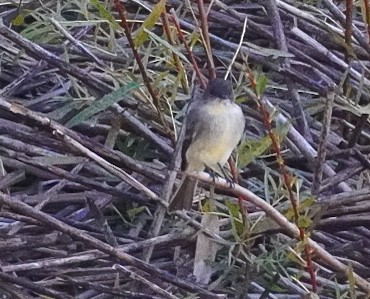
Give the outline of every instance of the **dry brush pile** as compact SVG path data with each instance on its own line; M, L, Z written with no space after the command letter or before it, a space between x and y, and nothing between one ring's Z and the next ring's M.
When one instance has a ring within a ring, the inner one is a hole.
M367 1L349 5L328 0L303 2L286 0L256 1L150 1L46 0L0 2L0 200L2 207L0 214L0 293L6 298L300 298L368 298L370 291L370 201L369 176L370 128L368 123L370 78L369 66L370 48L366 22L368 14ZM208 76L208 69L220 78L229 72L234 84L234 92L247 120L245 139L238 149L239 184L233 185L222 179L213 180L207 173L198 174L202 182L191 210L166 214L166 207L177 179L178 159L172 159L182 120L192 93ZM205 264L203 276L192 270L203 254ZM216 191L209 193L210 185L216 185ZM215 63L212 70L210 56Z

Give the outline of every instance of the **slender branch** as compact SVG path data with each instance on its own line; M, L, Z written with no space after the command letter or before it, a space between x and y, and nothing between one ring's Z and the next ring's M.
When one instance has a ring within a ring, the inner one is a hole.
M210 80L216 77L216 72L214 63L212 55L212 50L210 42L208 27L208 20L207 22L208 17L205 11L204 6L203 0L197 0L198 7L201 26L202 35L206 52L206 55L208 66Z
M294 115L295 121L300 132L307 138L311 140L312 139L308 124L305 113L302 106L301 99L298 92L296 85L297 85L290 76L286 75L283 77L287 84L293 106ZM271 17L272 30L274 33L274 41L277 48L285 52L289 52L283 28L283 26L279 12L276 2L276 0L270 0L266 2L268 12ZM284 58L284 68L291 68L291 63L289 58Z
M243 24L243 28L242 33L240 37L240 40L238 46L230 63L224 78L226 80L228 76L231 72L232 67L235 62L236 59L239 53L243 43L244 37L246 31L247 23L248 18L246 17Z
M279 166L279 171L282 176L284 184L288 192L288 196L291 203L294 215L295 224L299 227L299 235L301 241L304 245L304 249L307 263L306 268L309 273L311 278L312 289L316 294L317 288L316 276L315 274L311 257L311 251L309 246L306 240L307 237L304 228L299 226L299 204L293 192L293 178L288 172L286 168L285 163L281 151L280 144L276 135L273 131L271 126L270 115L267 110L260 96L257 96L258 101L257 102L259 110L262 115L262 119L265 126L267 130L273 146L276 156L276 160ZM252 72L250 70L247 74L250 81L253 89L256 91L257 84L254 77Z
M350 50L352 46L352 34L353 12L353 0L346 0L346 6L345 27L345 42L347 46L346 50L345 51L345 56L344 61L348 64L348 68L350 68L351 58ZM343 91L344 95L349 95L348 93L350 90L349 76L349 72L346 72L345 79L343 83Z
M346 27L345 22L346 24L346 18L337 6L332 0L322 0L322 3L334 16L342 25L342 26ZM353 26L352 27L352 32L354 37L357 41L368 53L370 56L370 45L366 40L365 36L362 33L357 27ZM278 1L282 3L282 1L280 0Z
M165 119L161 110L161 105L158 96L158 91L154 88L143 64L140 56L135 46L134 41L132 37L131 32L126 19L126 11L124 7L119 0L114 0L115 7L118 12L119 16L121 20L121 25L124 30L129 44L134 56L139 68L144 83L148 91L152 98L155 107L163 125L167 132L171 138L173 143L175 142Z
M311 193L317 196L319 195L323 172L323 166L325 162L327 140L329 135L332 115L333 103L334 105L335 92L331 90L328 94L326 101L322 129L319 146L318 148L316 161L316 165L314 173L314 177L311 189Z
M186 78L185 70L178 56L173 51L172 54L174 60L175 66L179 74L184 74L184 76L181 76L181 83L184 90L187 94L189 93L189 89ZM171 34L168 17L168 15L166 12L162 12L161 16L163 27L165 31L168 43L171 45L175 44Z
M349 50L352 44L352 37L353 9L353 0L346 0L346 9L345 28L345 42L347 45ZM348 50L346 51L345 52L345 60L348 64L349 63L350 57Z
M195 71L200 83L201 86L204 90L206 87L206 83L204 78L197 64L195 57L193 53L189 47L181 30L180 24L174 10L172 8L171 13L171 19L176 28L180 42L183 44L190 58L194 71Z
M159 110L160 105L157 91L155 91L151 83L150 79L147 75L146 70L143 64L140 56L135 46L134 41L131 34L131 31L126 20L126 11L124 7L119 0L114 0L115 7L119 14L120 19L121 21L121 25L125 32L125 34L136 61L138 65L140 72L143 78L144 83L146 86L153 100L154 105L156 106L157 110Z
M155 284L151 281L145 278L141 275L129 269L128 268L118 264L114 264L113 268L127 275L128 275L135 280L136 280L146 286L154 292L161 296L162 298L173 299L179 299L179 297L173 295L164 289Z
M363 0L364 2L365 9L366 21L367 32L368 34L368 40L370 44L370 11L369 0Z

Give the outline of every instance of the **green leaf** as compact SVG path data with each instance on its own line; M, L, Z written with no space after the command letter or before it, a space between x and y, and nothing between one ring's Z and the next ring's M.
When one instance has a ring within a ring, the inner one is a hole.
M299 210L302 212L306 209L311 207L315 202L315 198L311 196L303 200L299 203Z
M22 9L12 20L12 25L16 26L20 26L24 24L24 21L26 17L30 15L33 11L28 9Z
M253 50L257 50L252 52L258 53L258 55L261 55L266 57L270 57L275 60L275 59L282 58L292 58L295 56L294 55L290 53L285 51L268 48L261 47L255 44L248 42L244 42L242 43L249 47Z
M239 153L238 160L238 165L241 169L246 166L269 149L271 147L272 143L270 136L268 135L258 140L248 140L244 142L239 146L238 153ZM290 124L286 124L280 125L282 124L277 123L277 128L273 129L273 133L279 144L281 144L287 134L289 130Z
M230 216L231 216L231 221L233 229L235 232L237 236L242 236L244 232L244 228L242 218L241 220L240 208L238 204L235 204L229 201L227 201L226 204L228 208Z
M293 207L288 208L284 213L284 215L289 221L293 221L293 220L295 216L295 213Z
M88 119L94 115L106 109L115 103L121 100L126 97L129 92L139 87L141 85L137 82L133 82L125 86L123 86L109 94L106 95L100 99L94 102L88 107L83 110L76 115L66 123L66 126L72 127Z
M170 44L165 40L161 38L152 32L151 32L146 29L143 30L152 38L158 42L162 44L167 48L169 49L178 56L184 61L188 63L190 63L186 57L175 47Z
M256 81L256 93L258 97L261 97L264 93L266 89L268 81L268 78L266 76L262 75L259 75Z
M25 15L23 14L19 14L12 20L12 24L15 26L19 26L23 24L24 23Z
M207 200L202 207L203 212L210 213L208 212L212 212L211 206L210 204L210 200Z
M350 298L353 299L358 298L356 294L356 280L354 274L353 267L352 263L349 263L348 270L349 289Z
M194 31L190 36L189 48L191 48L191 49L201 40L201 36L199 32L198 31Z
M134 40L134 44L136 48L140 47L144 42L148 40L148 33L145 31L153 28L163 12L165 11L165 8L166 0L160 0L154 7L152 11L143 23L141 27L139 28L137 32Z
M113 16L102 3L98 0L91 0L91 3L94 8L98 10L100 17L109 21L115 30L121 29L119 25Z
M32 41L39 42L41 42L41 39L45 40L45 37L49 35L51 32L51 27L46 25L44 21L38 21L29 25L23 30L21 31L21 35Z
M261 155L267 150L269 149L272 143L270 137L266 136L258 140L248 140L242 143L239 148L238 153L239 151L238 160L238 167L243 168L252 162L256 158Z
M133 221L136 216L140 214L144 211L145 211L146 207L145 206L141 206L141 207L134 208L127 210L127 213L131 221Z
M288 132L291 125L289 122L285 123L283 123L277 122L276 127L273 131L277 133L279 143L280 145L286 136Z
M298 203L298 213L305 213L309 208L309 212L310 212L308 216L298 216L301 217L306 217L310 218L310 222L309 227L312 223L312 222L311 218L315 215L317 214L316 208L318 208L317 206L315 207L312 205L315 203L315 199L312 197L308 197ZM295 213L293 208L289 202L289 206L284 212L285 217L289 220L293 222L295 215ZM306 220L304 219L300 221L306 222Z
M85 101L69 101L68 99L64 105L59 108L48 113L46 115L52 119L60 122L65 116L73 110L78 110L82 108L83 106L83 102Z
M305 228L305 229L310 227L312 224L312 220L307 216L300 215L298 218L298 222L297 224L299 228Z

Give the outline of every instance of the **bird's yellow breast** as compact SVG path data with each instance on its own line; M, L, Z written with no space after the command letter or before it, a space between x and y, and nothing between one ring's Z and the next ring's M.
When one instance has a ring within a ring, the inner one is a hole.
M198 122L194 129L193 139L186 153L186 157L188 164L188 170L193 171L201 171L206 166L216 171L219 169L218 164L223 166L240 140L244 130L244 117L239 106L230 101L214 101L206 103L201 109L202 113Z

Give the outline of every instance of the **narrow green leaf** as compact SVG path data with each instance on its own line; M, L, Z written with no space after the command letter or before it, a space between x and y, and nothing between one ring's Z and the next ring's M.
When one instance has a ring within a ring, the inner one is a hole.
M139 28L137 32L134 40L134 44L136 48L140 47L144 42L148 40L148 33L145 31L152 29L160 17L162 12L164 12L165 8L166 0L160 0L155 6L152 11L143 23L141 27Z
M256 81L256 93L258 97L261 97L264 93L266 89L268 82L268 78L266 76L262 75L259 75Z
M47 112L47 116L54 120L59 121L60 121L69 113L74 110L76 110L76 111L82 108L84 104L82 103L86 101L71 101L67 100L64 105L59 108L48 113Z
M91 0L91 3L94 8L98 10L100 17L109 21L115 30L121 29L119 25L113 16L102 3L98 0Z
M188 63L190 63L186 57L175 47L170 44L165 40L161 38L152 32L151 32L146 29L143 30L152 38L156 41L162 44L167 48L169 49L178 56L184 61Z
M12 25L16 26L20 26L24 24L24 21L26 17L32 14L33 10L26 9L22 9L12 20Z
M258 140L248 140L242 143L239 148L238 153L239 151L238 160L238 167L243 168L249 164L259 156L269 149L272 143L270 137L266 136Z
M19 26L23 24L24 23L25 15L21 14L19 14L12 20L12 24L15 26Z
M303 228L307 229L308 228L312 225L312 221L309 217L301 215L298 218L298 222L297 224L299 228Z
M140 84L136 82L133 82L125 86L123 86L109 94L106 95L100 99L94 102L88 107L83 110L76 115L66 123L66 126L72 127L88 119L94 115L106 109L115 103L125 98L128 93L133 90L139 87Z
M299 210L302 212L306 209L310 208L315 202L315 198L311 196L307 198L301 201L300 200L299 206Z
M274 132L276 132L278 137L279 137L279 143L280 145L285 138L288 133L289 129L291 124L289 122L287 123L281 123L277 122L276 127L276 129L274 129Z
M246 166L254 160L265 152L271 147L272 143L270 136L265 136L258 140L248 140L244 142L239 146L238 153L239 153L238 160L238 164L241 169ZM273 131L280 145L282 143L288 132L290 124L279 125L279 123Z
M353 266L352 263L349 263L348 270L349 289L349 294L351 299L353 299L358 298L356 294L356 280L354 276Z
M255 52L259 53L258 54L266 57L270 57L275 60L275 59L282 58L292 58L295 56L294 55L290 53L285 51L268 48L261 47L255 44L248 42L243 42L243 44L247 46L256 51L252 51Z
M238 204L235 204L229 201L227 201L226 204L228 208L231 219L232 227L238 237L242 236L244 232L244 228L242 218L241 220L240 208Z
M145 212L146 207L142 206L139 207L135 208L134 208L127 210L128 217L129 217L131 221L133 221L137 215L141 214L144 210Z
M51 35L51 27L46 25L44 21L37 21L29 25L23 30L21 31L21 35L32 41L37 42L41 42L41 38L43 41L50 33Z

